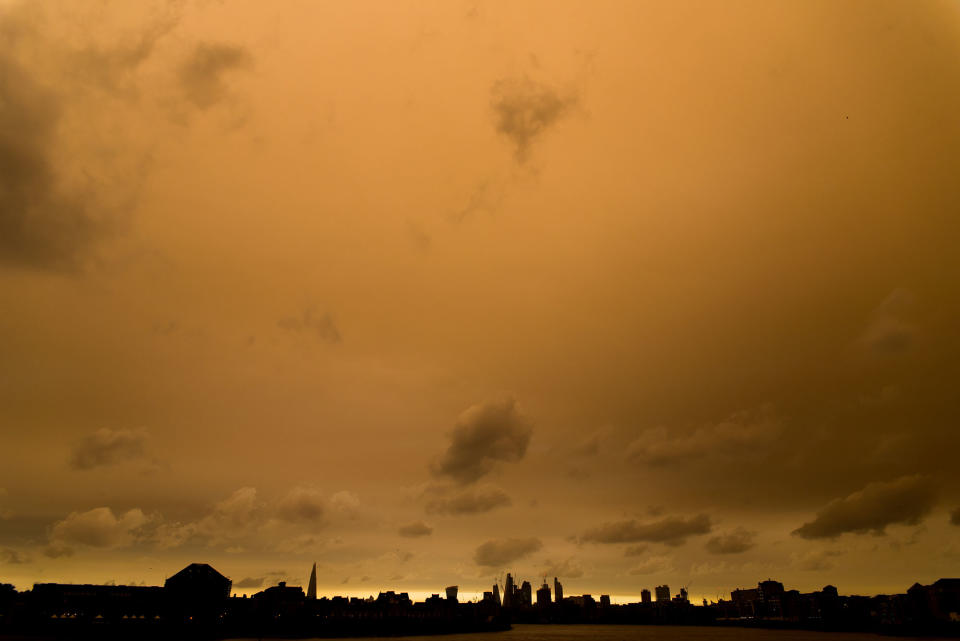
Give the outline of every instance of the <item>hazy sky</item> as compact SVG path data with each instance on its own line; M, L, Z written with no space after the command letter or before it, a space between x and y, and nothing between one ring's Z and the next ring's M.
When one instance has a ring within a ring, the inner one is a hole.
M945 1L619 2L88 2L0 2L0 579L26 589L35 581L159 583L191 561L209 562L248 593L284 579L303 585L316 560L321 592L366 595L385 588L430 593L455 583L470 597L508 570L535 583L557 574L568 592L629 596L663 582L712 599L771 576L806 592L832 582L844 593L892 592L960 573L960 251L960 4Z

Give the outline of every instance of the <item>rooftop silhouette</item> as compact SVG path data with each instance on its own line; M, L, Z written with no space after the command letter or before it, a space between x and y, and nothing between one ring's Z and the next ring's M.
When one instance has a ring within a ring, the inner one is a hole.
M163 586L35 584L32 590L18 592L9 585L0 585L0 634L84 636L90 634L160 638L189 632L193 636L247 636L262 635L296 637L361 636L504 630L512 623L611 623L622 624L760 626L934 634L960 636L960 579L941 579L930 585L913 584L902 595L844 596L831 584L816 592L802 593L769 578L750 588L732 589L730 600L692 604L683 586L672 598L669 585L655 586L656 599L651 601L649 589L642 588L640 603L613 604L608 594L564 595L559 577L553 579L553 595L545 578L532 599L530 581L523 580L518 588L512 573L506 574L502 594L498 583L477 602L458 602L458 586L451 586L419 603L411 600L407 592L381 591L376 598L318 597L316 563L311 569L308 590L282 582L247 597L230 596L231 580L206 563L192 563L167 579Z

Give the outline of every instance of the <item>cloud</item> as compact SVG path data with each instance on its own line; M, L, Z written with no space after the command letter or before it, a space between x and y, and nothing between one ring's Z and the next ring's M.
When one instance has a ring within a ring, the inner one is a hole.
M580 578L584 575L584 570L579 562L573 558L568 558L558 562L550 560L545 560L538 575L551 576L562 578Z
M85 512L73 512L53 526L51 533L51 542L67 545L72 544L101 548L110 548L125 547L131 545L141 537L143 529L151 520L139 509L132 509L116 517L109 507L98 507Z
M594 434L593 435L580 442L573 450L573 454L582 457L594 457L600 452L600 434Z
M710 538L706 543L705 549L712 554L735 554L744 552L756 546L754 539L757 533L741 528L737 528L736 530Z
M488 567L502 567L541 549L543 543L537 538L507 538L490 540L480 545L475 551L474 560L477 565Z
M151 57L160 39L172 31L180 23L181 12L176 3L168 3L163 6L161 15L156 15L140 29L126 34L104 46L98 43L91 43L80 49L72 52L65 64L65 69L72 75L83 82L84 86L94 86L112 93L127 94L136 99L137 92L131 81L130 75Z
M574 93L563 93L554 88L525 76L518 78L506 78L498 80L491 89L491 104L494 114L496 132L508 139L514 148L514 154L517 162L522 164L528 159L532 144L542 136L544 132L565 116L578 101L578 96Z
M339 520L354 520L360 514L360 499L351 491L338 491L328 498L318 489L307 486L295 486L275 501L265 502L259 498L257 490L252 487L239 488L225 499L213 505L211 509L199 519L183 523L159 523L150 533L149 539L162 548L174 548L194 541L211 546L229 546L237 550L267 546L289 553L299 554L318 552L328 543L315 535L315 530L322 525Z
M316 522L322 518L325 510L325 501L320 491L314 488L300 487L294 487L288 493L277 505L277 515L282 519L289 522L305 521Z
M662 543L672 546L682 545L689 536L710 533L712 526L709 515L701 514L689 518L679 517L666 517L657 521L646 523L639 523L634 519L606 524L587 531L580 538L580 542L611 543L647 542Z
M428 502L425 509L429 513L456 515L478 514L488 512L497 508L511 505L511 498L502 490L493 486L488 486L481 488L470 488L457 492L450 496L443 496Z
M412 538L431 535L434 529L422 521L417 521L401 526L398 530L398 534L403 537Z
M329 503L332 511L338 515L350 519L355 519L359 515L361 503L359 497L354 493L346 490L342 490L331 495Z
M81 257L108 229L107 223L93 215L87 199L66 189L61 185L56 169L57 131L61 121L62 107L60 97L38 83L36 74L20 66L12 52L0 44L0 77L3 83L3 102L0 108L0 266L40 269L69 270L76 267Z
M313 334L323 341L330 343L342 343L342 336L330 313L325 313L321 316L316 316L313 308L304 310L300 317L288 317L280 320L277 325L286 330L296 332L305 332Z
M794 554L792 561L794 566L803 571L821 571L833 569L835 565L832 559L842 556L842 552L833 550L813 550L800 554Z
M644 554L647 550L649 546L645 544L640 544L638 545L628 546L624 552L624 556L632 557L633 556L640 556Z
M629 575L646 575L666 572L672 570L672 561L669 557L663 556L653 556L638 563L628 570Z
M960 526L960 506L951 512L950 517L950 523L953 525Z
M235 491L227 498L215 504L211 512L194 524L187 524L186 529L189 538L195 535L207 539L210 544L218 544L241 538L259 525L263 507L257 496L256 488L244 487Z
M742 455L745 450L758 448L774 442L782 431L782 426L774 416L770 408L765 406L759 410L739 412L720 422L699 427L693 433L683 434L661 427L647 430L627 447L627 456L629 460L651 465L665 465L717 454L733 454Z
M148 438L147 431L142 429L134 430L127 429L113 430L103 428L91 435L85 437L75 444L71 453L70 464L74 469L85 470L114 465L132 460L141 459L146 456L146 445Z
M108 144L98 118L109 111L110 101L123 93L136 96L135 71L151 56L157 41L177 24L176 9L152 14L147 23L134 27L132 38L112 33L107 47L91 44L89 30L75 26L97 19L92 15L77 16L71 9L70 21L54 15L59 9L54 4L36 5L36 10L28 3L0 3L0 23L5 27L0 46L0 79L3 85L3 100L0 106L0 267L67 272L79 269L100 243L116 234L136 197L145 164L145 155L135 151L138 145L128 139ZM115 119L110 122L111 138L124 128ZM63 27L53 31L51 23Z
M11 565L24 564L30 561L29 557L23 553L9 548L0 550L0 562Z
M44 555L50 558L58 558L69 557L74 554L73 548L57 542L53 542L45 547L43 551Z
M936 488L928 477L914 475L901 477L893 481L872 483L846 497L835 499L820 511L814 520L804 524L792 533L806 539L833 538L845 533L872 533L881 536L888 525L897 523L916 525L933 508L936 497Z
M225 76L230 72L251 67L253 62L253 56L243 47L219 43L198 43L189 56L180 66L178 76L181 89L188 100L199 109L205 110L224 100L229 95Z
M447 476L462 484L468 484L474 482L490 472L498 461L511 462L520 460L524 457L532 435L532 425L521 411L515 399L508 397L501 400L487 402L472 406L460 415L451 435L451 443L442 458L433 468L433 473L438 476Z
M430 233L420 224L416 222L408 220L406 227L408 238L419 251L426 252L431 248L433 242Z
M880 354L895 354L909 349L914 341L917 330L915 326L906 320L914 305L914 297L909 291L902 289L896 289L888 295L874 311L860 340L873 351Z
M318 553L326 547L327 542L310 533L300 534L272 543L277 550L285 553L301 555L307 554Z
M265 579L262 577L257 578L247 577L233 584L237 588L258 588L262 587Z
M455 223L461 223L479 212L486 212L491 213L497 211L505 202L507 194L507 184L503 179L489 178L479 182L471 192L465 205L451 215L451 221Z
M210 511L197 521L185 523L161 523L152 533L151 538L160 548L171 548L180 546L192 540L201 540L210 545L219 545L235 541L248 535L262 525L263 505L258 499L256 488L244 487L235 491L227 498L213 505Z

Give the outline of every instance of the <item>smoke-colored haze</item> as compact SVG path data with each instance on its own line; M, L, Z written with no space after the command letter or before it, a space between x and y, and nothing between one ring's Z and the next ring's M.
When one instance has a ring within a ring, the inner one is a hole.
M843 592L890 592L960 573L960 483L956 471L960 414L960 218L960 10L947 1L535 2L123 3L0 2L0 581L159 582L193 560L210 562L248 593L282 580L303 583L316 560L323 593L432 592L456 583L467 596L488 588L503 571L536 582L544 574L561 576L567 593L630 595L664 582L711 598L770 576L805 591L833 583Z

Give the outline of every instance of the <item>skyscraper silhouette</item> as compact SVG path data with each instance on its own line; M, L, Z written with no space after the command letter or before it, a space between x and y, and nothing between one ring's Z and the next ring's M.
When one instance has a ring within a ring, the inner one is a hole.
M503 606L508 608L514 606L514 593L515 591L513 578L511 574L507 572L504 588L504 592L502 597L503 601Z
M317 596L317 571L316 564L314 561L312 568L308 586L307 599L316 600Z

